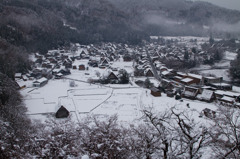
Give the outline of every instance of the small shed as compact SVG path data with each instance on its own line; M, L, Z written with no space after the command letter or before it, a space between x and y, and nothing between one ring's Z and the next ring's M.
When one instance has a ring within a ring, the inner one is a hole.
M55 79L61 79L63 75L62 73L59 73L55 75Z
M28 80L28 77L25 75L23 75L22 78L25 82L26 81Z
M151 90L151 94L156 97L162 96L161 95L161 91L157 88L156 87L152 87Z
M188 98L194 100L198 94L199 92L198 88L192 87L188 87L186 86L182 95L184 96L182 97Z
M196 97L200 100L208 102L213 102L216 98L215 93L214 92L210 90L204 89L202 93L203 94L201 94Z
M22 77L22 73L15 73L15 79L21 79Z
M69 115L69 111L63 106L61 106L57 111L55 115L57 119L58 118L67 118Z
M85 65L81 64L80 66L79 64L79 70L85 70Z
M40 79L33 82L33 86L36 87L41 87L45 85L46 83L47 85L48 79L47 78L43 77L41 78Z
M77 68L77 66L76 65L72 65L74 66L71 68L76 70Z
M25 83L21 80L17 81L16 82L19 90L20 89L26 88L26 87Z

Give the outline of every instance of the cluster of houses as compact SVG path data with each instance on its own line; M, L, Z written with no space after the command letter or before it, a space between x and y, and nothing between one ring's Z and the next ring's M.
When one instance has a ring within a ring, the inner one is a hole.
M153 58L162 59L160 60L166 63L168 62L168 65L171 65L171 68L179 68L179 66L183 67L187 67L184 64L186 61L194 63L203 64L201 63L209 64L213 64L214 62L215 61L220 59L223 55L224 54L222 54L224 50L231 50L231 48L230 48L223 43L222 42L218 42L212 45L208 45L209 41L209 39L207 38L203 38L195 39L179 37L165 39L162 37L152 37L152 43L149 44L145 46L150 51L154 52L154 54L152 54Z
M97 67L101 69L109 68L113 71L118 71L118 68L111 67L111 63L115 61L119 60L120 56L122 57L124 61L133 61L132 54L128 53L132 51L128 45L120 44L106 43L98 45L84 45L74 44L75 49L63 50L50 50L44 55L37 53L36 52L32 58L34 62L33 69L27 74L16 73L15 78L20 88L27 87L21 83L24 83L19 81L23 80L25 81L29 80L33 81L32 86L37 87L41 87L46 84L48 79L54 78L56 79L60 79L64 76L71 74L71 70L77 70L81 71L84 70L88 70L88 67ZM74 60L82 60L82 59L90 61L86 64L77 64L79 65L74 64ZM113 79L113 75L109 73L109 77Z
M143 53L139 54L136 54L135 57L136 60L134 76L156 77L153 72L157 72L157 78L159 77L161 84L150 89L153 96L161 96L161 92L165 91L169 97L178 96L194 100L199 100L207 102L212 102L217 101L224 105L234 105L238 107L240 106L240 93L234 92L232 90L232 85L224 82L223 77L205 77L199 74L179 72L174 69L168 69L164 63L164 59L171 58L175 58L178 60L183 60L186 49L189 51L190 55L190 58L196 58L200 59L210 58L211 54L203 51L201 49L196 43L196 39L191 41L197 45L169 45L164 45L162 46L157 43L152 43L145 46L145 48L141 48L136 51ZM197 48L198 57L191 56L194 55L191 49L193 47ZM148 58L147 53L148 53L151 58ZM153 65L150 64L153 63Z
M185 97L194 100L199 100L209 102L218 101L223 104L240 106L239 102L240 98L240 94L232 92L232 87L230 84L224 83L222 77L204 77L201 75L190 73L185 73L177 71L174 69L168 69L164 62L167 59L184 60L184 54L187 50L189 53L189 59L195 60L206 59L210 58L211 55L206 52L202 51L196 41L192 40L191 45L186 45L186 43L150 43L142 47L136 46L129 46L125 44L104 43L97 45L82 45L76 44L74 45L75 49L65 50L51 50L43 56L37 53L34 56L34 69L27 74L16 73L15 78L17 82L20 79L24 81L29 80L33 81L31 86L38 87L42 87L53 77L60 80L63 76L71 74L71 70L80 70L78 71L86 70L90 67L97 67L101 69L106 69L111 70L105 77L111 81L115 81L120 78L114 72L118 71L118 68L114 68L110 65L121 58L126 62L130 61L134 61L134 77L157 77L161 82L161 84L150 89L153 96L160 96L163 91L170 97L174 96L177 98ZM89 63L75 65L74 60L87 60ZM197 54L191 49L196 47ZM20 81L19 83L19 87L24 88Z
M240 93L233 92L232 89L232 85L224 82L222 77L205 77L201 75L192 73L188 73L178 72L172 69L169 69L158 61L159 62L155 61L155 66L158 73L161 78L161 85L156 87L163 89L164 89L169 97L172 97L178 93L183 97L186 98L194 100L199 100L207 102L210 102L217 101L224 105L231 105L240 106L239 100L240 96Z

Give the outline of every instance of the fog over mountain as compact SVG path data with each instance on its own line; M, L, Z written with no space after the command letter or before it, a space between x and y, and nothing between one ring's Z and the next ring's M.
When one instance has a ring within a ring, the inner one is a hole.
M240 11L226 9L206 2L197 2L182 0L90 0L36 0L32 1L24 0L9 0L0 2L0 39L17 46L23 46L30 50L39 50L44 53L48 48L54 48L60 46L67 45L71 42L79 42L84 44L109 41L114 42L121 42L134 44L141 43L142 39L146 39L151 35L182 35L209 36L211 31L214 36L226 38L226 34L230 38L239 36L239 31Z

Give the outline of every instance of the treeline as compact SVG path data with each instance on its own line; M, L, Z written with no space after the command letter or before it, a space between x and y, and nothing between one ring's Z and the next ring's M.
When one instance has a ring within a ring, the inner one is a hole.
M237 58L235 60L231 61L230 65L230 69L229 72L232 78L232 82L237 85L239 85L240 77L240 49L238 49L237 56Z
M24 149L29 143L30 138L29 140L30 133L33 129L30 119L25 114L27 110L23 103L22 102L21 96L18 91L17 88L16 83L9 78L5 75L1 73L0 74L0 128L1 126L0 135L0 158L2 159L15 158L23 158L26 153L25 149Z
M1 73L8 76L10 78L14 80L14 77L15 73L19 72L24 73L28 73L28 72L31 68L31 63L28 56L27 51L22 47L15 47L14 45L10 45L7 41L3 40L0 39L0 73Z

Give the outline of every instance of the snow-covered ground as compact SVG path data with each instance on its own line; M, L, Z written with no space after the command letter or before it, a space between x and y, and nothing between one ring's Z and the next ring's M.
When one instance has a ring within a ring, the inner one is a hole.
M224 52L223 58L220 62L216 63L212 66L206 65L202 65L195 69L194 67L194 70L199 70L200 74L207 75L213 75L217 77L224 77L222 78L226 81L231 81L230 75L229 74L230 62L235 59L236 59L237 55L237 53L232 53L234 52L225 51L227 52Z
M117 114L120 122L130 122L138 120L142 117L142 110L147 109L152 109L161 112L166 111L175 106L179 109L183 110L187 109L192 111L197 120L202 120L199 116L200 112L205 108L209 108L213 110L217 108L214 103L208 103L183 99L183 101L178 101L173 98L169 98L164 94L160 97L155 97L150 94L150 90L134 86L128 85L108 85L104 86L96 85L91 85L85 82L81 82L75 81L75 87L70 87L69 82L71 81L66 79L62 79L60 80L50 80L47 85L40 88L27 88L22 90L21 92L25 100L24 100L27 107L29 116L33 119L39 119L43 121L53 116L58 108L62 105L66 107L70 111L73 120L78 120L86 115L86 113L92 113L97 115L101 117ZM187 107L187 103L191 107L189 108Z
M236 59L237 55L237 53L233 53L233 52L226 51L224 54L224 55L223 59L226 60L232 60Z
M217 77L223 77L223 80L228 81L232 80L230 79L229 70L227 69L212 69L210 70L205 70L201 71L201 74L209 75L213 75Z
M155 97L150 94L150 90L138 87L133 81L140 80L145 81L146 77L140 78L130 77L131 84L121 85L116 84L100 85L86 83L89 78L96 79L105 75L111 70L107 68L103 69L98 68L88 67L88 60L77 60L72 64L77 66L83 64L87 69L85 70L71 69L71 74L65 77L67 79L55 79L49 80L48 84L40 88L36 88L32 87L32 81L21 82L28 87L20 91L25 100L24 101L28 109L27 114L33 119L39 119L43 121L49 117L53 117L58 108L63 105L65 107L69 110L73 120L79 120L87 114L92 113L97 115L100 117L117 114L120 122L131 122L140 119L143 115L141 110L148 109L152 109L161 112L166 111L175 106L182 110L192 110L197 120L203 120L199 116L200 112L205 108L216 109L215 103L208 103L183 99L182 101L178 101L173 98L169 98L164 94L160 97ZM130 74L132 74L134 70L133 66L133 62L124 62L122 58L121 59L110 64L111 68L124 69ZM157 87L160 83L154 78L149 78L152 83ZM70 86L71 81L75 81L75 87ZM235 54L228 53L232 58ZM210 70L216 74L217 70ZM117 74L117 70L113 72ZM219 77L223 75L219 73ZM186 105L190 105L189 109ZM204 41L207 39L201 39Z

